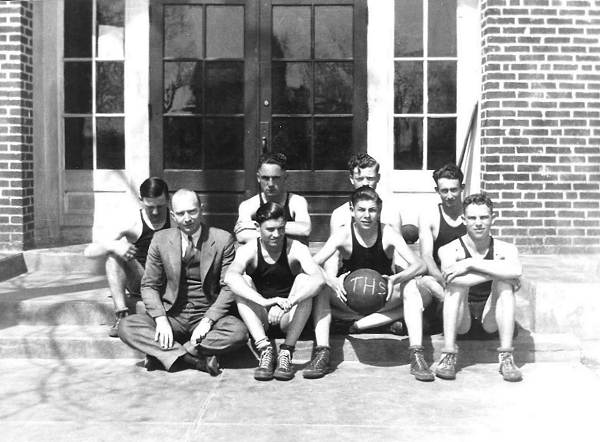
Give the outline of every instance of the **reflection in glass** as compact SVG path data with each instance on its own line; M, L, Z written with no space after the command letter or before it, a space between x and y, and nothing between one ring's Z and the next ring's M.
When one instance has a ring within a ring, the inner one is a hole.
M457 9L456 0L436 0L434 1L429 1L429 35L428 46L429 56L456 56L457 41L456 40L456 19Z
M353 63L340 62L315 63L315 102L314 100L315 113L352 113L353 95Z
M316 6L315 11L315 59L321 59L328 58L333 59L352 58L353 54L353 8L350 6Z
M353 142L352 135L353 118L315 118L314 165L314 170L344 170L347 166L347 161L352 151Z
M70 170L89 170L93 169L93 135L92 120L89 116L85 118L65 118L64 122L65 128L65 169Z
M207 58L243 58L244 54L243 38L244 38L244 6L208 6L206 11L207 15Z
M170 117L164 119L164 145L163 149L164 169L202 169L202 153L201 148L202 120L199 118L185 117Z
M64 109L66 113L90 113L92 109L92 95L91 62L66 62L64 65Z
M412 169L421 170L423 167L423 120L420 118L394 118L394 169L401 170L408 170Z
M163 107L165 113L201 113L202 85L202 62L164 62L164 82Z
M97 69L96 86L96 107L98 113L119 113L124 111L123 102L123 62L118 61L116 62L98 62L96 65Z
M205 149L205 162L204 169L237 170L243 169L244 156L243 151L243 145L244 131L242 118L207 118L205 121L205 141L204 145Z
M272 12L272 58L304 58L306 59L311 57L311 11L310 7L300 6L274 6Z
M423 55L423 4L422 0L395 0L395 34L394 57L417 57Z
M244 84L244 67L243 62L206 62L206 113L243 113Z
M311 77L310 63L297 63L275 62L272 65L272 105L273 113L284 114L301 113L309 113L311 110Z
M428 107L430 113L452 113L456 112L456 61L431 61L428 66Z
M70 58L77 57L88 58L92 56L92 11L93 7L92 0L65 0L64 5L64 58Z
M423 66L421 61L411 61L403 62L395 61L394 92L394 112L403 114L410 113L418 113L423 112Z
M100 117L96 119L97 145L97 160L96 169L125 169L124 144L124 117L112 117L110 118Z
M164 11L164 56L168 58L184 57L197 58L203 58L203 11L202 6L192 5L174 5L172 6L165 6Z
M122 59L124 55L124 0L98 0L97 3L97 57L101 59Z
M310 142L312 134L311 132L310 119L306 118L272 118L272 151L284 153L287 157L289 170L306 170L310 169Z
M434 170L449 162L456 163L456 118L428 118L428 154L427 169Z

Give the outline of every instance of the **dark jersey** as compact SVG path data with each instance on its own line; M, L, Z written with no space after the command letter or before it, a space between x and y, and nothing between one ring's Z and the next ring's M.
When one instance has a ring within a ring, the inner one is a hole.
M260 239L257 237L257 250L258 258L257 266L254 271L249 274L253 281L257 291L265 298L282 297L288 297L294 281L295 277L290 268L287 256L287 241L284 237L282 252L276 262L272 264L268 264L264 259L261 246Z
M486 281L486 282L473 286L469 289L468 300L470 302L481 302L486 301L489 296L491 292L492 285L492 281ZM493 238L490 238L490 243L489 248L487 253L483 259L489 260L493 260L494 256L493 245L494 247ZM465 259L471 257L470 253L463 241L462 238L458 238L461 245L464 251L465 255Z
M289 203L290 195L288 191L285 202L283 206L284 210L285 222L294 221L294 217L291 214L289 207ZM261 206L268 202L262 199L262 194L260 193L258 194L259 198L259 201ZM255 220L255 213L251 219Z
M382 237L382 231L381 224L379 224L377 238L374 244L370 247L363 247L358 241L355 234L353 225L351 226L352 242L352 252L350 258L342 260L342 267L339 274L352 271L363 268L368 268L376 271L383 275L388 275L392 274L392 259L387 256L383 248Z
M140 236L134 244L136 247L135 259L143 266L145 266L145 264L149 247L154 234L156 231L165 229L170 228L170 217L168 216L162 228L157 230L153 230L145 221L144 217L142 215L142 210L140 210L140 215L143 227L142 232Z
M438 254L438 252L441 247L466 234L466 226L462 222L459 226L453 227L448 224L443 216L441 203L438 206L440 220L438 234L433 243L433 258L439 268L441 263Z

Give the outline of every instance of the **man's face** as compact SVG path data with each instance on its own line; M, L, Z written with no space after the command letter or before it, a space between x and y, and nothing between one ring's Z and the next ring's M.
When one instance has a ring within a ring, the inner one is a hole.
M168 200L164 194L158 197L154 198L146 197L141 198L142 207L146 214L149 220L154 224L158 224L165 221L168 213Z
M444 206L450 208L456 207L462 205L462 191L464 186L460 183L458 179L440 178L437 183L436 191L439 195Z
M201 212L198 199L194 193L186 193L184 194L174 195L172 202L172 210L171 212L180 230L189 235L195 233L199 228L201 224Z
M285 232L285 225L286 223L284 218L279 218L277 219L272 219L264 221L260 226L260 231L261 241L266 245L273 247L279 247L282 243L284 238Z
M273 164L262 164L257 173L257 178L261 191L268 197L272 198L281 195L285 190L285 183L286 175L279 165Z
M350 181L354 188L355 189L367 185L375 190L378 184L380 177L376 167L373 167L360 168L356 167L350 176Z
M375 201L367 200L359 200L355 205L351 205L352 214L355 224L359 229L368 230L378 225L380 217L381 209Z
M475 240L484 238L489 236L491 227L493 220L493 216L488 206L484 204L470 204L465 209L463 216L463 221L466 227L468 235Z

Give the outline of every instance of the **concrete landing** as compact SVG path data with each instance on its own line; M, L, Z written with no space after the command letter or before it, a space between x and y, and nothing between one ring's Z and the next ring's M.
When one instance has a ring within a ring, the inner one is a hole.
M525 381L515 384L505 383L497 372L497 364L479 364L461 369L456 381L416 382L405 367L370 367L346 361L333 373L320 380L306 380L299 376L287 383L275 381L260 383L252 379L252 369L227 369L217 378L189 370L176 373L147 372L132 360L6 360L0 360L0 421L2 440L11 441L232 441L405 441L418 442L522 441L597 440L597 412L596 401L600 394L600 375L579 364L561 363L535 363L522 366Z

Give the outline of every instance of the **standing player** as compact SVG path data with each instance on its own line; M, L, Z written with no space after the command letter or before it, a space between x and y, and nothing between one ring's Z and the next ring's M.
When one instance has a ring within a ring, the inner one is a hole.
M141 282L149 246L155 232L170 227L170 220L168 208L169 196L168 186L161 178L151 177L142 182L139 190L142 208L136 218L125 223L123 228L119 229L109 239L91 244L84 250L84 255L91 258L106 257L106 273L109 287L113 301L116 319L113 325L109 330L109 336L118 338L118 326L121 319L129 314L125 299L126 288L131 293L140 294L140 282Z
M284 209L276 203L268 202L260 207L256 213L256 220L259 226L260 237L255 241L247 243L239 248L226 276L225 281L235 295L240 315L246 324L260 354L259 365L254 374L256 380L269 380L274 377L279 380L289 380L293 378L294 372L291 362L295 345L310 315L313 297L319 293L325 285L320 268L314 262L307 246L287 236ZM277 357L274 346L267 337L266 330L271 325L279 325L286 336Z
M411 373L420 381L432 381L434 377L424 359L422 341L422 320L423 302L415 283L414 278L425 271L426 265L413 253L399 233L391 227L380 222L382 203L375 190L368 186L363 186L353 192L350 206L353 223L346 229L341 229L333 233L322 248L314 257L317 264L322 264L338 251L343 261L342 270L338 273L331 273L331 268L327 271L330 301L334 318L354 321L349 332L358 332L390 323L404 316L407 325L410 344L410 357ZM388 294L385 305L379 311L365 316L351 309L347 304L343 281L347 273L361 268L368 268L377 271L388 279ZM408 264L404 270L394 274L392 262L395 253L399 254Z
M505 381L517 382L522 379L521 373L514 363L512 342L515 323L515 308L514 283L520 276L522 271L517 249L514 245L492 238L490 231L494 217L492 200L482 194L475 194L466 198L463 203L464 211L463 219L467 233L441 248L439 254L446 284L444 306L444 349L435 371L437 376L444 379L456 379L456 335L466 333L473 328L480 328L482 332L489 333L499 332L500 341L499 354L499 370Z
M285 234L308 244L311 227L311 223L308 211L308 205L306 199L299 195L288 192L286 186L287 175L286 170L286 164L287 160L284 154L278 153L267 153L260 156L257 172L257 180L260 186L260 190L258 194L240 203L238 220L234 228L234 232L239 243L253 242L259 235L255 214L260 206L268 202L274 202L284 207L284 216L286 223Z

